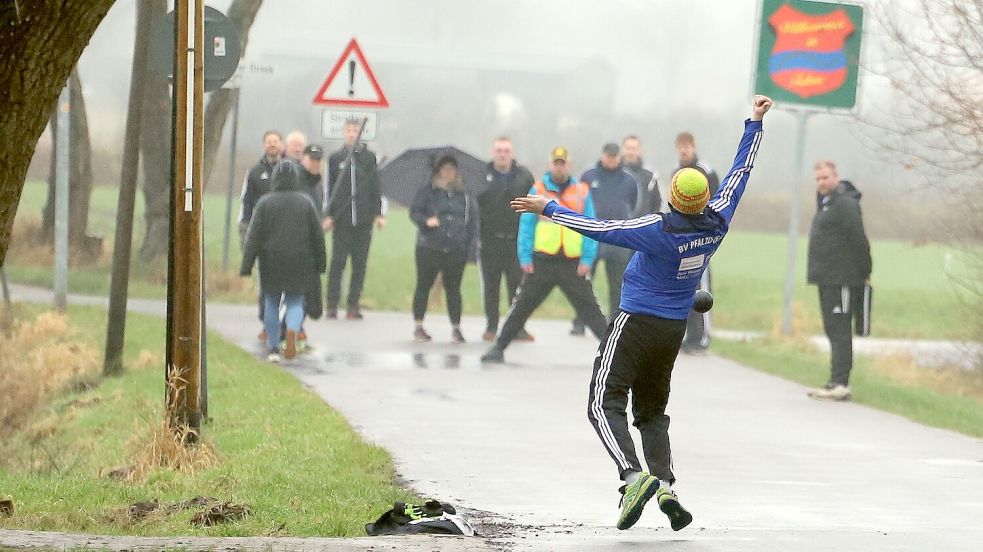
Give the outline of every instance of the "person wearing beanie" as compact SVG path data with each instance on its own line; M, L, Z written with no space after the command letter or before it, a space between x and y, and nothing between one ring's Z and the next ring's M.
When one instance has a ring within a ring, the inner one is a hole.
M325 243L319 214L309 196L301 190L298 171L302 168L294 161L282 160L275 165L272 172L272 190L257 203L247 231L240 270L240 276L249 276L258 258L264 305L264 328L267 337L268 361L278 362L282 356L290 360L296 355L298 336L304 316L304 297L312 283L326 268ZM281 352L280 306L285 304L286 346Z
M673 172L674 176L679 172L688 169L703 172L708 182L710 196L715 194L719 188L720 182L717 173L707 164L698 158L694 136L688 132L682 132L676 137L675 146L678 157L678 164ZM705 354L710 345L711 325L711 312L699 313L693 310L690 314L687 324L687 328L681 351L687 354ZM711 292L711 268L707 266L700 283L700 289Z
M458 175L458 163L453 155L445 155L434 162L431 180L418 192L410 209L410 218L419 228L415 251L417 279L412 308L415 323L414 340L418 342L429 342L433 338L424 329L423 324L431 290L439 273L445 291L447 307L452 329L451 342L461 344L466 342L460 328L462 309L461 284L468 254L476 240L478 224L476 204Z
M682 342L688 316L703 272L729 230L730 223L746 187L763 134L761 121L773 102L765 96L755 96L751 117L745 122L735 161L721 188L711 196L706 175L694 169L680 170L669 184L669 213L653 214L627 220L600 220L572 211L548 197L532 195L512 201L513 209L532 216L539 215L590 238L636 251L625 274L620 312L610 324L596 354L589 391L588 416L602 443L615 463L621 480L622 508L616 527L626 530L638 520L647 502L656 497L660 510L668 516L672 529L678 531L692 522L692 515L682 507L672 487L675 481L668 433L670 418L666 415L672 370ZM629 392L632 396L634 424L639 431L648 471L642 469L628 427L626 412Z

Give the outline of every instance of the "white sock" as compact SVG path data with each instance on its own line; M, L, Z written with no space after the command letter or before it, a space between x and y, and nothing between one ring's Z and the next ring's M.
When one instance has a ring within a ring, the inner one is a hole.
M635 483L641 476L641 472L633 471L628 471L624 478L626 485L631 485Z

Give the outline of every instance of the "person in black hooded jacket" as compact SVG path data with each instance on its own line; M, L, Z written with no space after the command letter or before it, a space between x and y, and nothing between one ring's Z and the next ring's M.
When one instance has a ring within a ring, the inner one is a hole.
M850 398L849 377L853 362L852 343L852 323L854 311L869 307L869 296L864 296L865 284L869 283L872 266L869 243L865 233L859 201L862 194L849 181L839 181L835 164L830 161L818 161L815 166L815 178L817 186L817 210L812 223L809 241L807 274L808 282L818 286L823 325L831 346L831 376L825 387L810 392L810 396L817 399L846 400Z
M258 258L264 303L264 326L267 336L268 360L275 362L280 360L280 303L286 304L286 346L282 356L289 359L296 355L297 338L304 318L304 296L312 284L326 269L325 243L319 215L309 196L299 189L299 164L285 160L277 163L272 174L273 190L259 201L252 215L245 241L240 275L249 276Z
M414 337L417 342L428 342L433 338L422 328L431 289L439 273L445 289L448 313L452 327L452 343L465 343L460 327L462 308L461 283L468 253L476 237L478 223L475 203L458 177L458 163L452 155L445 155L435 163L432 180L417 193L410 211L410 218L419 228L416 244L416 256L417 279L413 302L413 314L416 327Z

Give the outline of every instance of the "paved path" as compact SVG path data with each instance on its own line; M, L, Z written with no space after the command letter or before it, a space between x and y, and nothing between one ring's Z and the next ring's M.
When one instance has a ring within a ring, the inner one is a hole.
M509 365L488 367L477 362L484 344L451 345L445 316L433 315L427 325L437 341L423 345L410 343L412 326L408 315L369 313L363 322L324 321L308 324L316 352L283 366L342 413L361 434L391 451L400 474L420 493L493 513L520 526L514 536L503 535L487 546L516 550L634 550L650 546L668 550L913 550L980 551L983 537L983 441L921 425L859 405L819 403L807 399L801 386L751 370L719 357L681 357L677 364L670 407L678 492L695 517L694 525L677 534L666 528L665 518L654 508L628 533L611 529L617 513L617 473L586 420L586 392L596 341L566 335L566 322L533 320L529 326L538 343L515 345L506 352ZM210 305L209 325L248 350L261 352L255 336L259 326L251 307ZM133 301L133 309L161 313L158 301ZM465 336L479 336L480 320L465 318Z

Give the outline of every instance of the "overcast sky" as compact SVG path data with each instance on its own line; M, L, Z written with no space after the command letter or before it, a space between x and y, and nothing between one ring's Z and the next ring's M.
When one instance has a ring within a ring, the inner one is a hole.
M646 159L661 173L669 172L674 161L673 138L682 129L696 134L702 157L723 172L730 163L743 120L748 111L758 0L615 0L604 2L581 0L502 0L483 2L464 0L364 0L357 2L327 2L319 0L265 0L252 31L245 60L257 66L272 67L273 74L244 74L239 139L243 156L259 156L258 134L270 127L288 131L299 127L331 149L337 144L318 139L320 111L310 100L349 39L358 39L392 105L381 113L380 139L373 146L389 157L412 145L457 144L484 158L491 138L504 131L515 137L519 158L537 173L544 169L548 146L560 143L570 144L579 167L594 162L601 145L630 133L641 134ZM80 67L95 146L113 147L121 141L134 33L134 1L120 0L112 9L81 58ZM820 114L810 118L806 159L831 158L840 162L842 174L871 185L891 185L900 176L867 148L863 127L849 117ZM758 169L764 180L779 186L792 172L796 117L779 111L769 117L767 147L763 147ZM865 73L861 77L860 114L887 101L881 77ZM869 58L880 50L870 16L863 53ZM536 119L537 112L548 109L563 112L546 123ZM418 117L432 112L441 124L422 124ZM488 107L475 99L500 92ZM209 4L223 11L230 2L218 1Z

